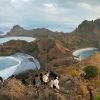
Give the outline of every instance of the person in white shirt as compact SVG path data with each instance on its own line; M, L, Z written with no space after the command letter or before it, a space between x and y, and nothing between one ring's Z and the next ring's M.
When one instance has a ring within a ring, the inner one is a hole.
M51 89L52 87L53 89L54 79L51 79L50 85Z
M49 74L50 74L48 70L46 75L48 76L49 79Z
M52 79L50 84L52 89L53 88L59 89L59 81L57 76L53 81Z
M43 76L43 80L44 84L47 84L49 80L47 73L46 72Z

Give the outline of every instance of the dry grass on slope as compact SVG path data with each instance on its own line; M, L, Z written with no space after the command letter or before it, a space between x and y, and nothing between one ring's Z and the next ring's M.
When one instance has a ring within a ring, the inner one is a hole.
M90 63L93 64L91 63L96 64L96 63L100 64L100 53L96 53L96 54L89 58L90 59L85 60L85 63Z
M88 65L91 65L96 66L100 71L100 53L96 53L96 54L85 60L81 62L84 66L84 67Z
M4 88L3 86L0 90L0 100L5 97L6 97L10 99L7 99L8 100L14 98L12 99L16 99L21 100L19 99L24 98L24 94L26 90L25 86L22 84L22 82L16 79L12 79L4 82ZM5 98L5 99L6 99L6 98Z
M70 52L70 50L64 47L62 43L61 42L56 40L55 43L56 41L56 45L60 51L64 53L69 52Z

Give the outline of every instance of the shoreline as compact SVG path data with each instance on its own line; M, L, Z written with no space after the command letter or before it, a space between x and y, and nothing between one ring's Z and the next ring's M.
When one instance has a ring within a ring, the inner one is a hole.
M99 48L92 47L88 47L90 48L86 48L75 50L72 54L76 60L80 61L84 59L80 59L82 58L78 56L80 56L80 53L91 50L95 50Z
M12 75L14 75L12 74L16 71L17 67L21 64L21 61L18 59L11 56L5 56L7 57L2 56L1 58L0 56L0 59L6 59L6 58L15 60L19 63L18 64L11 66L2 70L0 70L0 75L4 80L8 78Z
M31 42L37 40L37 39L33 37L23 36L8 36L6 37L1 37L0 40L1 40L0 44L2 44L8 42L12 40L23 40L27 42Z
M11 66L8 67L2 70L0 70L0 75L4 80L9 78L9 77L13 75L17 75L25 72L29 70L39 70L40 68L40 64L37 59L36 59L32 56L26 54L20 53L16 53L15 55L7 56L1 56L0 59L6 59L6 58L15 60L19 63L18 64ZM30 61L29 59L30 58L34 61Z
M84 51L91 50L95 50L99 48L95 48L91 47L89 48L85 48L76 50L72 53L74 56L78 56L79 54L80 53Z

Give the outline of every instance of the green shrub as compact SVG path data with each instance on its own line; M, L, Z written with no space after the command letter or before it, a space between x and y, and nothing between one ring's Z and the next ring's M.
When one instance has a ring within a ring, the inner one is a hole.
M97 67L90 65L86 67L85 66L84 70L86 74L86 78L88 78L88 79L96 77L98 75L98 71Z
M96 98L96 100L100 100L100 95L97 95Z

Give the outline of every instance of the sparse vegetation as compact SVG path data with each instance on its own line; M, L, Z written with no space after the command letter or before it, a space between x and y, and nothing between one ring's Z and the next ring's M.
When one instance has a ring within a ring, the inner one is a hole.
M88 79L96 77L98 74L98 70L96 66L88 65L90 66L85 67L84 70L86 74L86 78L88 78Z
M74 69L73 69L69 71L69 74L73 77L79 77L79 72Z
M54 57L51 57L47 55L47 59L48 61L52 61L53 59L57 59L53 56Z
M30 48L28 48L27 52L33 53L32 52L38 51L38 47L35 45Z
M54 63L54 67L57 67L59 65L55 64Z
M100 80L94 80L93 83L95 86L99 87L100 85Z
M96 100L100 100L100 95L97 95L96 98Z

